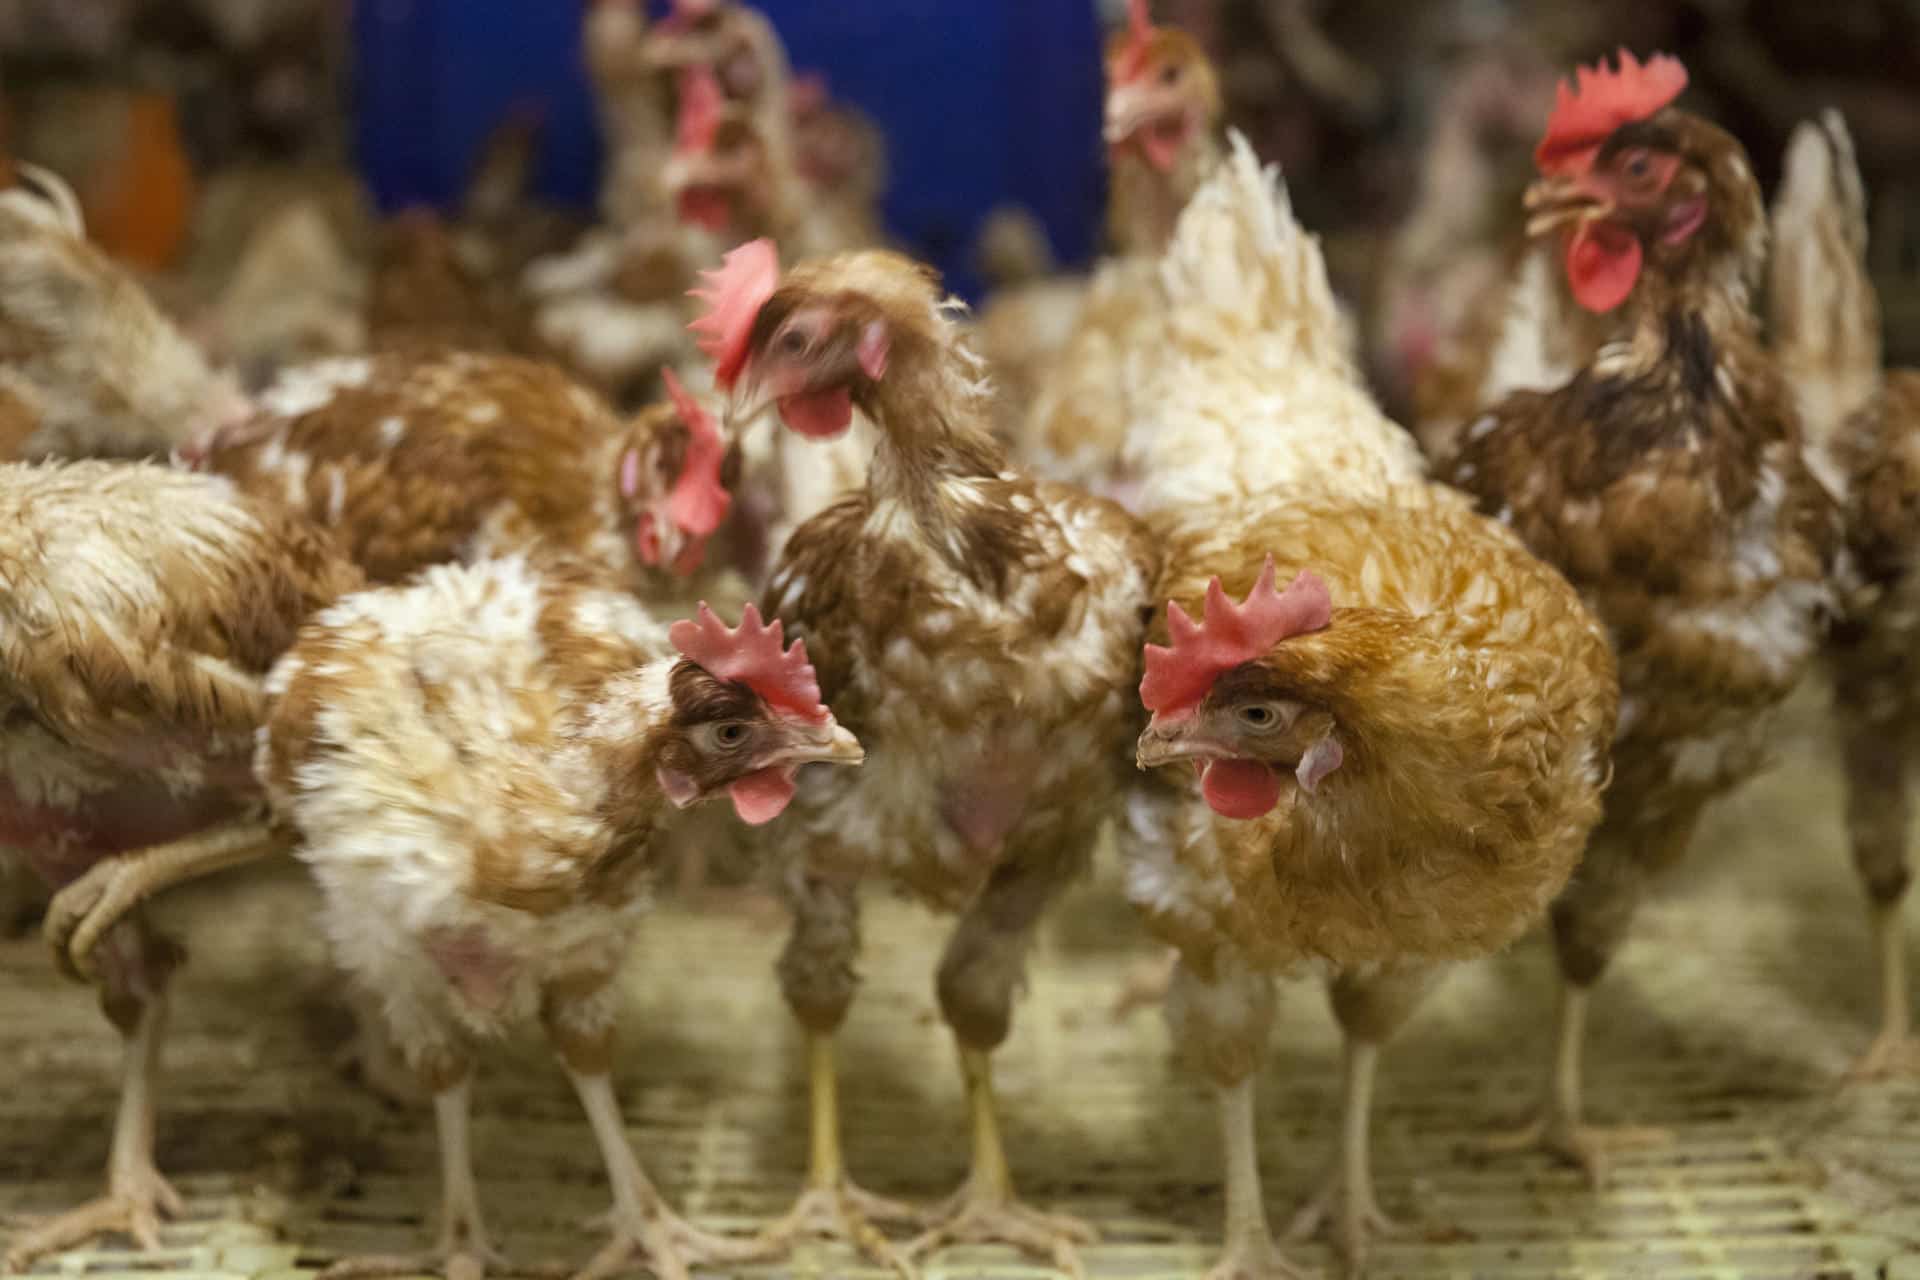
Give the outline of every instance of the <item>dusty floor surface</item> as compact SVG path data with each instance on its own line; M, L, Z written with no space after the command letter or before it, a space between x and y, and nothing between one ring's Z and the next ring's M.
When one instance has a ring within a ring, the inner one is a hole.
M1534 1086L1550 1005L1549 956L1538 939L1454 975L1385 1059L1375 1148L1382 1199L1418 1229L1378 1250L1373 1276L1920 1277L1920 1082L1837 1089L1838 1074L1869 1037L1872 1003L1864 913L1838 834L1838 789L1814 698L1797 707L1778 768L1721 811L1596 998L1590 1096L1594 1116L1672 1126L1673 1145L1623 1159L1603 1196L1542 1156L1483 1162L1458 1151L1478 1130L1520 1114ZM178 990L160 1123L159 1158L191 1203L153 1258L106 1246L42 1262L44 1272L262 1278L310 1270L343 1253L424 1245L435 1195L431 1118L378 1103L329 1065L346 1027L307 916L309 891L294 871L205 883L170 902L162 917L192 940L193 962ZM1084 1255L1092 1277L1200 1277L1219 1228L1218 1140L1209 1101L1173 1059L1162 1023L1149 1012L1117 1026L1104 1013L1125 971L1147 952L1107 869L1063 906L1033 959L1032 987L1001 1065L1012 1158L1029 1197L1097 1220L1108 1240ZM667 906L645 932L630 969L619 1074L629 1127L645 1161L679 1204L709 1227L743 1230L784 1208L804 1166L804 1085L799 1044L769 974L783 931L777 916L701 915ZM877 901L870 915L866 983L843 1046L851 1168L874 1190L933 1198L957 1182L966 1156L956 1073L932 1004L930 972L945 925L905 906ZM47 1210L94 1193L117 1081L117 1044L85 991L59 981L33 938L0 945L0 1215ZM577 1221L605 1207L605 1187L586 1126L558 1069L531 1040L491 1055L477 1091L476 1145L482 1191L496 1239L518 1260L584 1259L598 1243ZM1263 1156L1276 1221L1308 1190L1335 1137L1338 1046L1317 989L1290 985L1260 1101ZM927 1280L1050 1276L1002 1249L958 1249L933 1259ZM821 1245L753 1276L867 1277L852 1254ZM1298 1247L1297 1260L1325 1268L1325 1249Z

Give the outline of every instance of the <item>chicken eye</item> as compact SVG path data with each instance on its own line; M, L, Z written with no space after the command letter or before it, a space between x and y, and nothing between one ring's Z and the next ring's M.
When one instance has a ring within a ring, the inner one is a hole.
M1170 86L1178 82L1181 77L1181 66L1177 63L1171 63L1164 66L1159 73L1159 81L1164 86Z
M750 729L744 722L732 721L725 721L713 724L707 727L705 734L708 741L709 749L727 751L740 747L749 737Z
M781 336L778 342L778 348L781 353L790 356L799 356L805 354L809 346L809 340L806 334L798 329L788 329Z
M1267 704L1252 704L1238 709L1237 716L1244 725L1259 730L1269 729L1277 723L1278 717L1274 709Z
M1654 168L1651 152L1644 148L1636 148L1626 153L1621 160L1620 167L1624 177L1635 183L1644 183L1653 176Z

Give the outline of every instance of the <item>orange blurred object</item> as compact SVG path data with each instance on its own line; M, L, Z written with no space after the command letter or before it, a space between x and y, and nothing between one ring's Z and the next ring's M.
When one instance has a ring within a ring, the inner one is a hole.
M114 162L102 166L85 185L81 197L90 237L110 253L148 270L169 266L185 246L196 186L182 139L173 98L159 93L137 93L128 99L124 134Z

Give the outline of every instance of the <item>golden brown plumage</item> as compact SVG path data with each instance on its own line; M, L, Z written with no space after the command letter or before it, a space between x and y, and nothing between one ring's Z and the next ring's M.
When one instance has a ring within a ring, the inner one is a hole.
M317 531L271 504L245 500L224 481L152 465L85 463L0 466L0 750L7 764L0 786L0 842L52 884L84 895L73 911L56 900L49 935L66 964L100 973L103 1008L128 1039L128 1071L104 1199L15 1238L8 1266L109 1230L124 1230L154 1248L157 1217L180 1204L153 1166L151 1081L164 1020L166 980L182 954L134 915L104 928L82 918L99 902L117 916L146 891L137 884L150 868L161 882L275 848L248 768L255 733L265 718L264 676L307 614L358 584L358 575Z
M1141 778L1121 837L1130 898L1179 957L1167 1010L1176 1039L1219 1092L1227 1155L1227 1242L1216 1277L1285 1272L1266 1225L1255 1159L1252 1085L1272 1019L1272 978L1309 965L1326 972L1348 1046L1345 1139L1332 1176L1295 1225L1304 1230L1339 1205L1335 1239L1354 1267L1382 1221L1368 1174L1367 1125L1376 1056L1445 964L1500 948L1536 919L1566 880L1597 817L1618 690L1604 635L1564 580L1456 494L1425 481L1415 445L1367 396L1317 246L1295 221L1278 181L1236 136L1228 159L1188 206L1162 268L1168 321L1161 341L1133 356L1141 418L1139 501L1166 555L1156 594L1224 637L1228 613L1263 581L1244 618L1274 621L1208 663L1165 620L1153 632L1170 656L1150 650L1141 695L1156 716L1137 746L1142 767L1177 764ZM1179 697L1169 693L1169 672L1190 677ZM1283 598L1273 585L1305 575Z

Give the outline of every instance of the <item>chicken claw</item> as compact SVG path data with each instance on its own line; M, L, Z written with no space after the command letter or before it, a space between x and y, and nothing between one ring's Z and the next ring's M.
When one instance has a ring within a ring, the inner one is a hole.
M1379 1205L1370 1182L1351 1183L1337 1164L1319 1190L1296 1214L1287 1228L1286 1237L1291 1240L1302 1240L1312 1237L1330 1217L1335 1246L1342 1257L1349 1275L1363 1271L1369 1243L1374 1238L1393 1238L1406 1235L1408 1227L1387 1215Z
M1920 1038L1907 1034L1883 1034L1877 1037L1846 1074L1845 1083L1860 1083L1895 1079L1920 1077Z
M690 1265L754 1261L774 1255L778 1251L765 1240L731 1238L702 1231L663 1206L655 1205L646 1213L634 1214L616 1208L608 1218L614 1237L574 1276L574 1280L601 1280L641 1264L651 1269L660 1280L688 1280Z
M1609 1155L1616 1151L1646 1149L1672 1144L1673 1132L1665 1128L1621 1126L1593 1126L1573 1121L1549 1108L1538 1113L1533 1120L1518 1129L1492 1134L1476 1145L1479 1153L1493 1155L1532 1150L1543 1150L1583 1169L1591 1188L1600 1189L1606 1185L1610 1171Z
M895 1247L874 1224L878 1222L899 1221L919 1225L926 1216L917 1207L873 1194L844 1180L833 1187L808 1186L785 1216L762 1231L761 1237L772 1248L785 1251L797 1241L818 1239L843 1240L852 1243L863 1255L906 1280L913 1280L917 1273L905 1254Z
M1269 1237L1261 1236L1249 1242L1230 1244L1228 1253L1206 1273L1204 1280L1318 1280L1318 1272L1295 1266L1282 1254Z
M913 1259L954 1244L982 1243L1011 1245L1027 1253L1050 1260L1054 1266L1075 1280L1083 1280L1085 1272L1077 1254L1077 1246L1096 1243L1100 1234L1091 1225L1071 1216L1050 1214L968 1184L939 1216L941 1221L907 1245L906 1255Z
M70 977L91 982L97 977L92 955L105 933L147 898L177 883L265 857L288 848L285 834L254 818L241 818L176 841L102 859L56 894L47 910L42 931L58 966Z
M141 1248L150 1252L160 1250L159 1225L162 1215L176 1216L184 1209L182 1198L151 1163L133 1163L111 1170L107 1195L49 1218L19 1235L4 1257L4 1271L21 1271L33 1258L72 1247L97 1235L115 1232L131 1237Z

